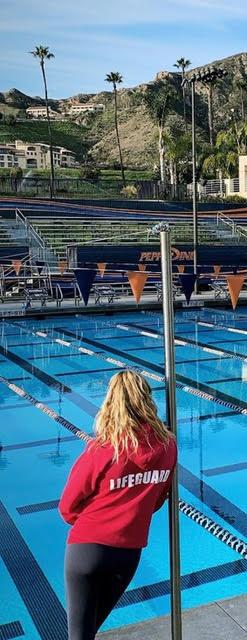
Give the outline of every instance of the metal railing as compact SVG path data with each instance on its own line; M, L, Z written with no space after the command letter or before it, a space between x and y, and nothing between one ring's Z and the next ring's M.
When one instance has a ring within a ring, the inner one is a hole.
M231 236L236 238L241 239L241 237L247 240L247 226L240 225L235 222L229 217L221 211L220 211L218 212L217 213L217 227L219 227L221 223L222 224L230 228L231 230Z
M25 230L26 237L28 241L31 253L31 255L35 255L37 259L42 260L50 264L56 262L56 257L53 251L47 247L43 239L34 228L30 221L28 217L25 217L21 210L17 209L15 210L16 220L16 224Z

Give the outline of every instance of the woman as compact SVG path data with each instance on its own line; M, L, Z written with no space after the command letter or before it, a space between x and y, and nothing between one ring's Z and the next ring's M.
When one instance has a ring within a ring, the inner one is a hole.
M157 415L157 410L151 395L151 389L143 376L129 370L114 375L110 382L107 394L96 420L96 436L76 462L72 469L59 504L59 510L64 520L72 526L68 538L65 562L65 570L67 594L69 640L93 640L97 631L112 610L132 579L139 563L142 548L146 546L152 514L161 507L167 497L176 461L176 445L174 439Z

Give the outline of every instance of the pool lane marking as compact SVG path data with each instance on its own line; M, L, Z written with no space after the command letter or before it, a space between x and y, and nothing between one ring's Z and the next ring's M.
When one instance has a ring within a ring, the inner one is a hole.
M228 358L235 359L247 362L247 354L239 354L227 349L221 350L214 347L207 347L204 343L195 341L190 339L186 339L180 338L175 335L175 345L180 346L188 346L195 349L201 349L202 351L215 354L226 359ZM129 323L129 325L126 325L126 330L133 330L134 327L138 331L142 331L141 326L136 323ZM152 337L163 339L163 332L157 332L159 333L154 333Z
M218 538L232 549L247 559L247 545L239 538L238 538L203 514L188 503L184 501L179 501L179 509L188 517L195 521L207 531ZM40 402L20 387L10 382L2 376L0 376L0 382L6 386L12 391L29 402L36 408L44 413L49 417L69 430L78 438L88 443L92 441L92 437L87 434L44 404ZM57 501L52 501L52 507L50 500L49 508L56 508L57 504ZM34 505L32 505L32 511L36 510L35 509ZM43 505L42 510L46 509Z
M22 626L20 622L18 621L14 621L9 623L4 624L0 624L0 640L13 640L18 637L25 636L25 634Z
M179 507L179 511L195 522L212 535L221 541L234 551L240 555L245 559L247 559L247 544L246 542L218 524L213 520L194 507L186 501L179 499L178 505ZM45 511L57 509L59 502L58 498L57 500L53 500L21 506L16 508L17 512L22 516Z
M93 417L94 418L100 408L76 392L67 385L62 383L51 375L40 369L15 353L0 345L0 354L4 355L5 358L18 365L18 366L32 375L49 387L54 389L58 393L60 390L65 396L67 395L69 401Z
M61 640L68 640L67 628L66 613L58 597L21 534L2 502L0 500L0 550L3 561L16 588L36 628L38 636L41 640L53 640L58 637ZM18 556L18 562L15 560Z
M211 393L211 389L209 386L202 383L196 382L184 376L177 374L176 387L191 394L213 402L220 405L228 407L243 415L247 415L247 402L240 400L238 405L232 402L232 397L220 391L213 390L214 394ZM137 371L145 377L161 382L165 382L166 381L165 377L138 367L134 367L123 361L119 361L96 352L91 349L84 347L78 347L86 354L115 364L120 367ZM81 338L76 337L79 342L85 342L91 344L108 352L112 351L113 353L122 355L122 352L114 347L108 347L97 341L89 339L85 337ZM160 365L151 364L136 356L132 356L128 354L128 359L138 364L145 365L157 372L164 370ZM70 336L75 337L75 334L67 330L57 328L56 331Z
M209 533L224 543L234 551L240 554L243 558L247 559L247 543L241 539L236 536L232 534L226 529L223 528L210 518L189 504L185 501L179 500L179 511L188 517L199 525Z
M21 397L27 401L31 404L37 409L49 417L57 423L61 425L67 429L71 432L77 437L86 442L88 442L92 439L86 433L77 427L72 423L52 409L43 403L37 400L35 397L28 393L22 388L13 383L9 382L6 377L0 376L0 382L17 395Z
M247 403L242 401L238 404L234 404L231 397L217 390L218 397L208 392L209 387L200 383L195 383L194 381L177 374L176 386L183 391L229 408L243 415L247 415ZM139 367L134 367L121 360L117 360L111 357L108 357L101 353L97 353L93 350L85 347L79 347L73 343L73 348L77 349L79 352L113 364L118 367L128 369L136 370L145 377L160 382L166 382L165 376L161 376L157 374L144 369L140 370ZM111 351L116 354L122 355L121 351L112 347L110 348L100 342L86 338L80 338L75 334L70 331L59 328L54 329L54 331L73 338L79 342L84 342L95 345L100 348L108 352ZM140 364L147 364L149 368L158 371L164 371L161 366L148 363L142 359L135 356L128 355L128 359ZM22 360L19 356L15 356L15 354L11 354L12 357ZM71 342L65 341L67 347L71 346ZM61 384L52 378L54 384ZM48 374L45 374L38 369L44 376ZM196 388L192 385L198 384ZM185 380L186 384L182 384ZM50 337L47 332L47 337ZM4 355L7 353L3 351ZM2 347L0 347L1 352Z

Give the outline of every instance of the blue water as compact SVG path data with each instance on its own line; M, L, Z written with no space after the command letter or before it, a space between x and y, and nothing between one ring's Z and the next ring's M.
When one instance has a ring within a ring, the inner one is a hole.
M159 313L137 312L112 315L59 317L41 320L6 320L0 324L0 366L3 379L0 385L0 442L3 448L0 453L0 548L3 559L0 563L1 587L0 622L0 637L18 637L21 629L27 640L65 638L65 600L63 580L63 555L68 528L58 516L56 505L71 466L85 446L73 433L76 427L91 435L95 415L103 399L109 379L119 368L115 362L108 362L107 358L145 370L148 376L162 377L164 362L162 339L162 318ZM247 415L240 413L247 405L247 307L236 313L206 310L178 312L175 321L175 336L187 344L176 346L177 400L179 459L179 496L237 538L247 541L246 497L247 475ZM247 560L185 514L180 513L182 604L186 608L241 594L246 591ZM153 517L148 548L143 551L141 563L125 597L103 626L104 630L168 613L170 609L169 582L169 540L167 505ZM149 378L161 418L165 419L165 392L163 380ZM80 347L91 350L91 355L79 352ZM144 335L142 331L154 332L157 337ZM70 346L55 342L62 339L69 342ZM65 423L59 424L56 416L65 419ZM46 407L55 413L47 416ZM231 332L231 328L240 329L240 333ZM210 328L199 322L215 325Z

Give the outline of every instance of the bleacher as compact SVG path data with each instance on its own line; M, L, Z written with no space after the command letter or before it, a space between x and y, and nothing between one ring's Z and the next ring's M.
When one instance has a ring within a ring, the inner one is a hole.
M29 222L45 243L48 248L52 249L59 259L66 259L66 247L70 244L94 244L100 241L109 244L122 244L131 242L136 243L147 242L149 235L148 231L153 224L148 220L136 220L130 219L126 220L116 219L118 220L104 218L103 220L91 218L54 216L51 218L34 216L36 217L29 217ZM178 242L191 243L193 240L193 224L191 220L186 222L180 220L175 223L173 222L169 225L171 230L171 239L173 243ZM199 222L198 231L199 242L207 244L217 244L217 232L206 221Z

